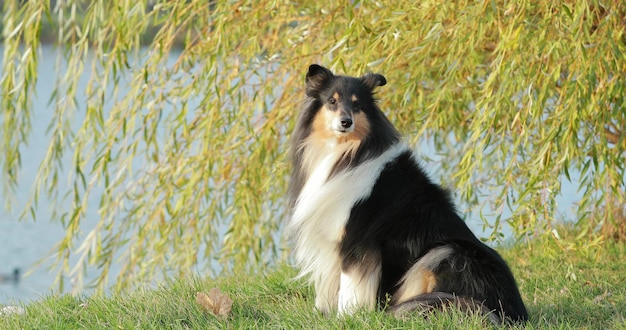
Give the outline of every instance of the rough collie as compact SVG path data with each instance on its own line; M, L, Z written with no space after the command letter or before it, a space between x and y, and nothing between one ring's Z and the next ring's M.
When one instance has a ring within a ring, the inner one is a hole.
M372 309L378 305L399 316L412 310L426 311L452 305L485 313L493 322L524 321L528 316L514 278L508 266L498 253L478 240L457 213L448 192L430 180L409 147L401 141L401 136L377 105L373 90L386 84L385 76L369 73L361 77L340 76L319 65L311 65L306 76L306 100L293 134L291 155L293 171L289 189L290 217L289 227L295 242L295 258L301 269L300 276L309 277L315 289L315 306L323 313L349 314L359 308Z

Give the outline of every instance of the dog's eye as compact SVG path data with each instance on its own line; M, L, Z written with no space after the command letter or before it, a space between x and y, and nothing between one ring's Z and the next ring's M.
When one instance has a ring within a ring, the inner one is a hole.
M332 105L335 105L337 101L336 100L334 97L332 97L328 99L328 103Z
M359 108L360 106L359 102L355 100L354 102L353 100L353 105L355 108Z

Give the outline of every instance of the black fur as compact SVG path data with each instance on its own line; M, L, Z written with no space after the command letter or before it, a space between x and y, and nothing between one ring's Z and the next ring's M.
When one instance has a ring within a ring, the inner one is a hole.
M498 253L478 240L456 212L447 192L430 180L408 151L392 162L388 164L377 181L370 196L353 207L346 228L346 233L340 245L344 263L357 263L359 255L380 255L382 265L382 276L379 288L379 299L382 303L388 294L393 296L401 278L410 267L432 248L445 245L451 247L455 252L452 256L440 264L434 271L439 283L433 291L450 293L462 297L469 297L484 304L487 309L498 311L514 321L526 320L528 316L512 274L505 262Z

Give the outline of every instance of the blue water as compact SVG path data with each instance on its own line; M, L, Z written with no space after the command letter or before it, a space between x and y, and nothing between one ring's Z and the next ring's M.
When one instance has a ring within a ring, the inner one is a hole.
M41 267L33 267L35 263L47 257L55 245L64 235L64 230L60 223L50 223L49 216L52 207L45 199L41 198L36 215L37 222L30 220L19 222L18 217L29 197L30 188L49 142L49 137L45 130L49 124L53 108L47 104L58 74L55 69L56 51L51 47L42 47L38 70L39 80L36 87L37 92L33 102L34 115L32 125L32 133L27 147L22 149L22 168L19 179L20 184L12 196L2 196L0 191L0 202L10 197L13 201L10 210L0 208L0 274L10 274L14 268L20 268L24 274L19 282L0 282L0 304L6 304L31 301L51 292L55 275L46 267L51 265L51 260L46 260ZM561 217L572 217L574 203L579 199L574 183L563 182L563 194L559 199ZM83 226L83 234L92 228L97 220L97 193L89 207L88 216ZM484 233L482 229L483 224L476 216L467 222L479 236ZM423 154L427 154L433 149L426 146L420 149ZM0 44L0 55L4 50ZM113 274L118 266L113 266ZM82 79L87 79L89 72Z
M26 302L51 293L57 288L54 282L58 269L51 269L54 260L50 256L56 245L65 235L65 230L59 222L51 222L50 218L54 205L43 196L40 196L35 214L35 221L28 215L24 221L19 221L20 214L31 197L31 188L37 174L38 168L47 150L50 140L47 130L53 115L54 108L49 102L55 83L66 64L62 61L57 64L57 50L51 46L43 46L39 53L38 79L32 104L32 127L28 142L21 150L21 168L18 181L19 185L10 196L3 196L0 189L0 201L4 201L0 208L0 260L0 279L11 274L15 268L19 268L22 274L19 281L0 281L0 304L14 303L18 301ZM82 234L88 233L98 221L98 200L100 195L97 191L91 195L85 219L81 226ZM58 183L61 193L68 192L67 173L62 173ZM79 89L85 87L92 72L87 71L80 77ZM71 152L63 158L64 168L71 168ZM74 129L81 123L81 114L76 112ZM65 290L71 289L71 279L65 278ZM85 100L84 95L76 95L79 104ZM113 266L112 272L114 275L119 267ZM0 60L4 49L0 44ZM4 207L7 201L11 201L8 209ZM88 279L93 278L95 274L88 274ZM68 202L60 207L69 207ZM80 246L80 239L75 244ZM80 104L78 111L82 110Z

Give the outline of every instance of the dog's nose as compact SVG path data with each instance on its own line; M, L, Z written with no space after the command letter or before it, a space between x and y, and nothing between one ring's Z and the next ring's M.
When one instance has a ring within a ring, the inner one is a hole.
M343 117L345 118L341 118L341 126L344 128L348 128L352 126L353 122L353 120L352 119L348 117Z

